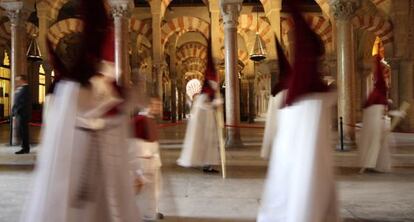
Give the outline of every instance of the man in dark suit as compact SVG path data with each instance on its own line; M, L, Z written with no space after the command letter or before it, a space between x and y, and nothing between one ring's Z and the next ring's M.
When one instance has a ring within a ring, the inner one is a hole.
M25 154L30 152L29 135L29 122L31 114L30 109L30 96L29 87L27 83L27 77L23 75L20 75L15 78L16 83L16 87L14 100L14 104L12 108L12 112L16 119L16 124L18 135L21 141L22 150L15 152L15 154Z

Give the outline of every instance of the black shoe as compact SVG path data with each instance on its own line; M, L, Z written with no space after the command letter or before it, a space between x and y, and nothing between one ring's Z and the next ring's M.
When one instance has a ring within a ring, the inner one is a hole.
M213 174L218 174L219 172L220 171L213 169L215 168L209 167L205 167L204 169L203 167L203 171L204 173Z
M22 150L16 152L14 153L18 155L21 154L26 154L30 153L30 150L25 149L21 149Z
M156 216L157 219L160 220L164 219L164 215L163 214L158 212Z

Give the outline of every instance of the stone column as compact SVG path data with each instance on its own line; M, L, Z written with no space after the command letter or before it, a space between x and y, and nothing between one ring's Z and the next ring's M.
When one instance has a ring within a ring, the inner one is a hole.
M157 96L162 99L163 93L162 74L163 76L163 48L161 40L161 29L163 14L161 7L163 3L161 0L152 0L148 1L150 5L151 9L152 27L152 36L153 70L153 75L152 75L154 86L153 84L152 94Z
M186 111L187 100L186 97L187 99L186 95L186 91L184 87L183 86L182 94L180 95L182 98L182 111L181 116L182 114L182 119L185 119Z
M114 20L115 42L115 65L116 79L119 84L125 86L130 86L130 75L129 50L129 16L129 1L125 0L110 0L110 4L112 8L112 13Z
M46 62L49 55L48 56L47 43L46 45L48 30L51 21L50 14L50 6L44 1L41 2L37 3L37 13L39 21L39 27L38 42L40 50L44 59Z
M1 5L6 11L7 15L10 20L11 24L11 67L10 90L10 111L14 104L14 102L15 77L19 75L27 75L26 41L26 33L25 22L29 14L29 12L25 5L23 1L10 1L8 2L2 2ZM11 132L10 145L17 143L17 133L14 120L11 125L13 132L12 134Z
M248 98L249 104L248 102L249 117L248 119L249 123L254 123L255 117L255 107L256 107L255 103L254 86L254 78L250 78L248 81Z
M177 103L177 116L179 121L183 120L182 119L182 113L183 99L181 95L182 95L182 87L178 87L177 89L178 100ZM178 86L178 84L176 85Z
M354 52L355 50L353 28L351 20L357 8L357 1L341 0L336 0L331 2L331 6L335 20L336 27L337 47L337 70L338 92L338 116L343 118L343 132L345 148L348 149L355 147L355 130L354 126L356 121L355 118L355 100L355 61Z
M242 6L242 0L221 0L221 10L223 18L225 41L225 71L226 91L225 95L226 109L226 125L236 126L240 124L240 101L238 71L237 63L238 59L237 30L239 14ZM242 146L239 128L229 127L227 130L227 134L226 147L238 147Z
M400 105L399 90L399 84L400 80L399 77L400 73L399 71L400 67L400 63L399 59L395 58L391 58L393 59L388 59L391 69L391 85L389 86L390 88L390 98L393 102L392 106L391 104L391 109L398 109Z

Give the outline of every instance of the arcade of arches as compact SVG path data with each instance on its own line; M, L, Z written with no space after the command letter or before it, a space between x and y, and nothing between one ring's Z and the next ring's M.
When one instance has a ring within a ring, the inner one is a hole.
M295 27L281 0L167 0L109 0L117 29L117 65L122 71L124 80L144 79L146 83L145 93L163 96L164 120L178 121L182 119L188 111L186 101L191 99L186 92L188 82L194 79L202 81L206 66L208 45L212 42L212 53L216 70L220 77L220 85L226 93L226 113L231 124L238 124L242 121L253 121L265 114L271 86L278 78L278 72L275 38L279 39L289 59L293 48L292 31ZM414 92L414 20L414 1L410 0L302 0L301 7L310 26L323 40L326 52L321 61L320 72L338 87L338 116L342 116L347 125L353 125L361 120L361 109L372 84L371 71L371 58L373 51L381 51L390 66L387 78L390 88L389 96L393 103L392 108L396 108L404 101L413 102ZM68 65L76 54L76 44L83 24L76 12L78 0L3 0L0 23L0 88L0 117L5 118L9 115L12 77L19 74L28 74L31 85L34 107L39 107L44 100L44 94L53 79L53 71L47 63L46 38L50 41ZM263 62L255 63L249 59L256 33L261 37L267 57ZM37 38L43 57L43 61L27 61L25 55L27 44L33 38ZM399 127L400 131L414 131L414 109L411 109ZM354 141L353 128L345 125L345 138ZM230 132L236 139L238 132Z

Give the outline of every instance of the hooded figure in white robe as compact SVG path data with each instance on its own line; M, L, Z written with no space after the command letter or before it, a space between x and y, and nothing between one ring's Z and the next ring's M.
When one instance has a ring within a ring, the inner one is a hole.
M328 88L319 76L317 59L323 52L323 46L318 37L308 26L293 3L288 1L295 24L295 41L296 51L294 65L288 83L286 98L283 107L278 112L277 133L274 142L263 194L257 220L259 222L334 222L339 221L337 212L335 183L331 141L330 136L331 107L335 104L336 94L328 92Z
M388 104L387 93L388 90L384 76L384 72L386 69L385 65L381 61L381 57L378 53L374 58L375 63L374 75L375 81L373 90L370 94L366 102L363 113L363 126L361 131L360 144L359 143L361 166L361 173L365 171L365 169L373 169L379 172L391 172L391 155L389 147L390 125L390 118L386 116L386 109Z
M84 24L83 40L81 50L73 66L69 66L63 63L49 45L51 59L57 74L57 82L53 88L53 99L49 100L47 112L35 174L33 190L23 211L22 222L135 222L140 221L139 213L134 201L132 181L128 159L127 126L123 108L125 100L117 87L115 87L113 68L102 68L98 71L98 61L106 60L108 64L113 64L114 52L114 37L113 28L108 28L107 17L103 2L99 0L83 0L82 4Z
M216 106L221 105L216 101L211 101L209 95L205 93L202 93L196 97L192 107L184 140L183 147L180 157L177 161L177 164L184 167L202 167L212 165L219 165L220 163L219 143L217 130L218 130L216 121L215 110Z
M220 157L217 120L215 111L222 104L222 100L218 97L216 92L218 88L217 80L217 76L214 70L214 66L211 57L211 53L208 49L208 57L207 66L204 83L202 87L201 94L195 97L187 127L181 154L177 162L178 165L185 167L205 167L203 172L219 172L209 167L211 166L220 164Z

